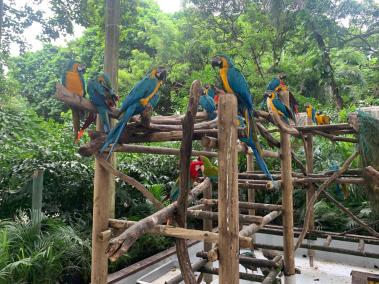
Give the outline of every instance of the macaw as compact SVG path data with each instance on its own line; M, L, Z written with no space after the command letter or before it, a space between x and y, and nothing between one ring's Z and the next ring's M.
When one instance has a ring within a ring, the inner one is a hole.
M267 104L268 108L279 115L288 125L289 123L289 119L295 120L293 114L289 108L278 98L277 99L276 94L277 93L273 92L269 94L268 93Z
M111 86L111 82L107 74L101 73L96 76L88 81L87 91L89 95L90 100L96 108L99 114L103 127L105 133L109 133L110 129L108 113L111 107L113 107L118 99ZM77 138L77 142L83 134L85 129L92 123L96 121L96 114L90 113L87 119L79 132Z
M285 74L280 74L279 77L280 83L276 90L276 91L280 92L281 91L288 91L289 93L289 98L290 108L294 115L295 118L298 114L299 116L299 105L296 99L291 91L289 91L288 87L283 80L284 78L285 80L286 76Z
M335 188L335 192L337 196L340 200L344 199L345 200L349 197L350 193L347 184L340 184L336 183ZM331 167L328 169L331 170L333 172L335 172L339 170L339 166L337 164L333 163Z
M243 75L234 65L231 59L224 55L217 55L212 60L212 67L219 67L220 76L223 83L224 88L227 93L231 93L236 95L238 103L238 109L240 114L245 118L247 126L246 128L248 137L243 140L252 150L260 168L271 181L272 177L268 169L266 164L261 155L262 151L257 136L257 127L253 115L254 108L253 103L252 96L248 87L246 80Z
M208 95L213 99L215 98L216 94L215 86L212 84L205 84L204 87L204 89L207 95Z
M218 167L212 164L208 158L204 156L199 156L197 160L203 162L203 167L201 168L204 176L210 178L210 179L212 183L216 183L218 179Z
M203 162L201 161L191 161L190 164L190 187L192 187L194 182L196 181L199 176L200 170L201 172L201 167L203 166ZM179 193L180 180L178 177L175 183L170 192L169 199L174 202L175 201L178 199Z
M306 106L306 109L307 117L313 121L313 123L316 123L317 124L315 117L316 113L316 111L311 104L308 103L304 106Z
M331 119L330 118L328 115L322 113L324 112L320 111L317 111L315 115L315 118L317 125L321 125L330 124Z
M208 89L205 87L204 86L202 94L200 96L199 103L202 108L206 111L208 115L208 119L211 120L215 119L217 116L216 108L215 103L213 99L209 94L209 89Z
M113 144L109 152L107 159L109 158L115 146L118 142L130 118L134 115L141 113L151 100L158 92L160 87L165 80L167 76L167 70L163 67L159 67L154 69L150 72L141 80L135 85L128 95L124 100L120 109L120 113L123 114L116 126L110 131L100 151L100 153L104 152L105 148L106 150L110 144Z
M85 97L86 93L85 83L83 75L85 71L85 65L72 60L70 60L62 76L62 85L66 87L70 92L77 95L81 97ZM80 123L81 111L80 111L72 107L71 106L73 123L74 132L75 138L80 128Z

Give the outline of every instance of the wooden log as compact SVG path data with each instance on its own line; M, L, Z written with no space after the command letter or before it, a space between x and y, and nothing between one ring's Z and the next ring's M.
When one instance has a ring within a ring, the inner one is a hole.
M363 174L365 178L369 180L370 183L373 183L379 185L379 171L378 171L374 168L371 166L369 166L365 168Z
M335 171L330 171L319 174L312 174L312 173L305 175L301 173L292 172L292 177L294 178L298 178L294 181L302 182L315 181L319 181L323 179L325 180L331 176ZM241 182L245 180L249 181L250 180L264 180L268 181L269 180L263 173L259 172L255 172L251 173L239 173L239 179ZM361 178L362 172L358 173L352 172L350 173L346 172L340 176L339 179L344 179L353 178L353 182L355 178ZM274 172L273 171L272 176L274 180L281 180L281 175ZM321 178L318 180L301 180L305 178ZM360 180L356 180L356 181L361 182Z
M318 131L327 131L346 130L350 130L353 128L347 123L343 123L341 124L337 124L321 125L299 126L295 128L300 132L311 132L315 130Z
M307 204L307 208L306 213L304 218L304 222L303 229L299 237L295 246L295 250L300 247L301 244L307 232L310 221L311 212L310 208L312 207L313 208L315 202L321 193L323 191L328 187L329 187L332 182L345 172L353 161L359 154L356 150L348 159L347 159L339 170L333 173L334 174L320 186L312 197Z
M299 185L303 185L313 183L321 183L325 181L330 177L327 176L321 177L315 177L309 176L311 177L293 178L292 180L293 184ZM349 177L346 177L342 178L338 178L334 180L335 183L342 184L365 184L367 183L365 179L363 178ZM266 189L272 189L269 187L267 187L269 183L269 180L258 180L242 179L238 182L253 185L264 185L268 188ZM283 180L275 180L275 182L283 182Z
M254 170L254 163L253 154L251 149L250 148L247 154L246 153L247 172L253 172ZM255 195L256 193L254 188L248 188L247 191L247 201L250 203L255 203ZM254 208L252 208L248 210L249 215L255 215L255 213L256 213ZM239 204L241 208L241 201Z
M190 181L190 167L192 148L192 143L195 119L199 102L199 96L203 93L200 80L196 80L191 85L189 101L186 114L185 115L182 123L183 131L183 135L180 150L180 165L179 186L180 190L177 202L178 206L175 218L179 227L186 228L187 224L187 217L188 197L190 190L189 179ZM176 239L177 254L180 267L183 277L185 283L192 284L196 284L196 279L191 267L190 257L189 256L186 241L182 239Z
M210 231L210 233L213 229L213 224L212 220L205 220L204 218L203 223L203 230L206 231ZM211 199L212 197L212 183L204 192L203 196L205 197L203 198ZM204 242L204 252L208 252L212 249L213 245L211 242ZM212 278L213 278L211 274L204 274L204 281L206 284L210 284L212 282ZM212 210L212 205L207 205L203 204L201 205L205 205L203 210L211 212ZM209 260L206 264L207 269L208 268L213 268L213 263Z
M197 271L205 265L208 262L204 260L200 260L191 265L191 271L193 272ZM168 281L165 281L164 284L177 284L183 281L183 274L180 274L176 276ZM198 283L198 281L195 282Z
M121 179L125 182L132 186L142 193L146 199L150 201L153 205L154 207L158 209L162 209L164 206L161 202L157 200L151 192L144 186L132 177L128 176L117 170L112 167L112 165L99 155L96 155L96 158L99 163L110 173L115 176Z
M201 143L204 148L218 148L218 142L217 138L213 137L205 136L203 138L202 136Z
M281 215L281 211L273 211L263 217L262 221L259 225L255 224L252 224L248 226L246 226L239 232L239 236L248 237L252 235L258 231L270 222L280 215Z
M283 267L284 262L283 261L281 256L276 256L274 260L274 261L278 263L278 268L274 269L271 270L262 283L263 284L270 284L274 282L277 278Z
M264 276L253 274L251 274L240 272L236 274L236 277L239 279L251 281L256 282L261 282L264 280ZM210 269L205 267L203 267L198 270L198 271L204 273L212 274L216 275L220 275L220 273L221 273L219 268L214 268ZM222 283L229 283L227 282L219 282Z
M56 91L55 96L58 100L63 102L68 105L77 109L82 110L87 112L98 113L98 112L95 106L87 99L83 97L77 95L70 92L60 83L56 83ZM112 109L110 110L109 111L109 115L113 118L118 118L119 114L117 109Z
M239 255L239 262L242 264L249 264L256 267L276 268L278 267L278 264L275 262L271 260L254 258L245 256L243 255ZM208 260L208 254L205 252L198 252L197 251L196 256Z
M319 135L328 139L334 142L339 141L343 142L358 143L358 139L354 138L344 137L337 136L327 133L320 131L315 130L311 132L318 135Z
M356 250L350 250L334 247L330 247L319 245L301 244L300 248L309 249L320 251L323 251L342 254L358 256L364 257L371 258L379 259L379 254L365 251L364 252L360 252ZM274 250L283 251L283 247L281 246L264 244L256 243L255 245L254 243L254 248L259 249L269 249Z
M153 116L151 122L155 124L162 124L169 125L176 124L181 125L184 117L184 115L174 115L170 116ZM196 121L200 121L207 120L208 118L207 114L205 113L200 112L196 114Z
M145 234L151 230L155 225L160 224L166 221L168 217L172 217L178 205L176 201L170 205L145 218L141 220L118 236L110 240L106 252L110 260L113 261L117 260L120 256L127 252L139 237ZM209 186L210 180L207 178L200 184L194 188L188 198L189 203L195 198L202 193L205 188Z
M166 147L142 146L144 145L121 144L116 146L115 145L114 152L142 153L149 154L168 155L172 155L179 156L180 152L180 150L178 149ZM218 154L216 152L206 151L202 151L192 150L191 156L196 156L201 156L199 155L210 157L217 157Z
M258 209L274 211L275 210L283 210L283 206L282 205L270 204L259 203L245 202L241 201L239 202L239 206L240 208L251 209ZM206 199L204 198L200 200L201 203L206 205L217 206L218 204L218 200L216 199Z
M340 209L352 219L370 233L377 238L379 238L379 233L377 232L366 224L366 223L361 220L354 214L348 209L345 207L343 205L327 192L326 191L322 191L322 192L327 198L327 199L331 201Z
M105 254L106 242L99 239L98 234L106 230L109 217L114 217L115 211L115 184L113 175L106 170L96 158L95 165L93 211L92 240L91 269L91 283L96 284L100 284L107 283L108 265L107 255ZM120 0L107 0L105 3L105 43L104 66L104 72L108 74L112 83L113 88L117 91L118 58L119 54L118 50L119 38L120 4ZM110 158L110 162L112 166L116 167L116 159L114 154ZM99 130L103 127L98 116L96 125L96 129ZM111 118L110 124L112 127L113 123Z
M238 168L236 142L237 140L237 128L235 124L235 118L237 114L237 101L235 96L230 94L220 94L219 106L218 135L219 148L218 167L219 171L218 180L218 190L219 196L218 215L219 233L219 264L220 268L219 283L235 284L239 283L239 264L238 259L239 245L238 241L239 221L238 215L239 211L238 202Z
M359 252L363 252L364 250L365 243L364 240L361 239L359 242L357 249Z
M361 225L359 225L355 228L350 229L338 234L339 235L345 235L349 233L353 233L359 231L363 229ZM371 226L369 227L379 224L379 220L376 220L376 221L368 223L367 225Z
M211 220L215 221L219 220L220 213L218 212L207 212L199 210L188 210L187 214L189 218L202 219ZM237 214L240 223L246 224L255 223L261 223L263 219L261 216L245 215L241 214Z
M146 232L147 234L160 235L165 236L185 239L192 240L196 240L218 244L219 242L219 234L214 232L189 229L182 228L165 225L154 225ZM134 227L139 222L133 221L122 220L114 219L109 219L109 227L116 230L118 232ZM240 248L252 248L252 239L248 237L239 237Z

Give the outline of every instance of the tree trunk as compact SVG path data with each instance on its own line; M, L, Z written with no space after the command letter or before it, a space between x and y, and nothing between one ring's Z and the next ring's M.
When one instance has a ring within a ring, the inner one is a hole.
M334 72L329 54L329 49L326 47L325 42L321 34L317 31L315 25L314 27L314 23L311 23L311 27L314 38L318 46L318 47L322 53L322 59L324 67L323 74L327 81L327 88L329 88L332 94L332 95L336 100L336 106L338 110L342 109L343 105L343 100L339 92L334 76Z

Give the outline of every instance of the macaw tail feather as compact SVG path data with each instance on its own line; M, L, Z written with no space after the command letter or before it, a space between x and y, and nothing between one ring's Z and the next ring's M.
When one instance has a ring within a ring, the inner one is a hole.
M85 130L83 129L81 129L77 134L77 136L75 142L76 143L78 143L83 135L84 135Z
M96 114L90 112L87 118L83 124L80 130L80 131L77 132L77 136L75 142L76 143L78 143L83 135L84 135L85 130L93 123L96 121Z
M111 130L110 129L109 118L108 113L106 109L99 109L99 113L100 119L103 125L104 132L107 133Z
M127 109L122 118L117 124L109 133L104 144L100 150L100 153L102 153L107 149L110 144L113 144L110 150L106 159L108 160L112 153L114 148L117 144L126 125L129 120L134 113L136 107L132 105Z
M266 176L268 178L272 181L273 181L273 178L264 160L260 154L253 141L249 141L247 144L252 150L255 157L257 163L259 167Z

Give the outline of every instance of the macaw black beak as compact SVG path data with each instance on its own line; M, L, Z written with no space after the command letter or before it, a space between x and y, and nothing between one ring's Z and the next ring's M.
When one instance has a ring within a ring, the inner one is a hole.
M166 81L167 77L167 73L166 69L162 68L158 68L157 70L156 77L159 79L157 80Z
M213 58L211 63L212 67L213 68L218 67L222 68L222 61L220 57L218 56L217 56Z

